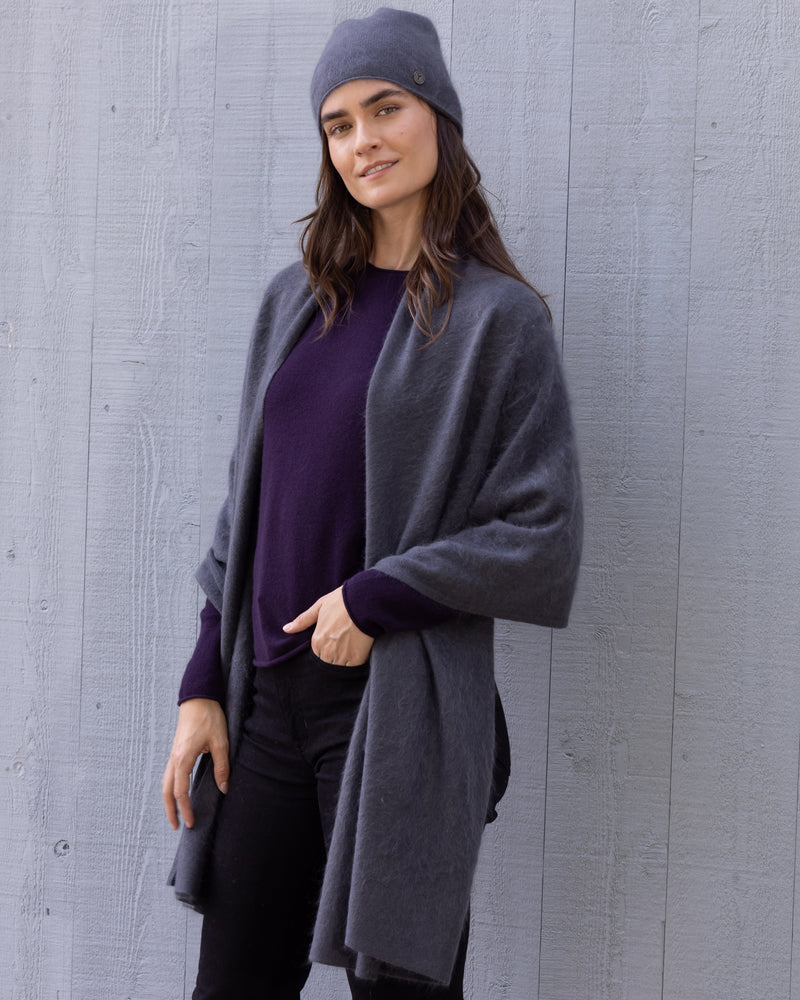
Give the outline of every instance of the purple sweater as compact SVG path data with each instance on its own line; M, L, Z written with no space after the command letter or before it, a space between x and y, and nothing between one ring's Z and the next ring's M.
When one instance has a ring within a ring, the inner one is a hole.
M266 667L290 658L309 646L313 629L289 636L281 628L320 597L342 585L346 607L356 626L368 635L428 627L447 620L454 612L390 576L364 568L365 510L365 466L364 419L366 396L371 375L404 289L405 272L382 270L369 265L358 281L351 311L321 338L322 316L318 313L271 382L264 401L264 432L258 534L254 565L254 599L253 606L255 666ZM201 631L181 684L179 702L195 697L225 699L219 649L220 615L209 601L201 613Z

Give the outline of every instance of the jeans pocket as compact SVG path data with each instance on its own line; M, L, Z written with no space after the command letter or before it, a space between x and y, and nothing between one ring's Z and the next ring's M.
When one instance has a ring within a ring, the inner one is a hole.
M328 674L350 680L360 680L366 677L369 671L369 659L363 664L352 666L331 663L322 659L309 647L308 651L312 659L318 667Z

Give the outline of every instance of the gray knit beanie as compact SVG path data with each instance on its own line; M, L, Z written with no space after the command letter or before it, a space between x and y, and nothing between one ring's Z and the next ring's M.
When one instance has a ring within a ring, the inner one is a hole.
M373 78L394 83L416 95L453 121L463 135L461 106L445 65L435 27L428 18L420 14L383 7L369 17L343 21L336 26L318 62L311 83L312 106L318 122L322 105L327 96L340 85L354 80Z

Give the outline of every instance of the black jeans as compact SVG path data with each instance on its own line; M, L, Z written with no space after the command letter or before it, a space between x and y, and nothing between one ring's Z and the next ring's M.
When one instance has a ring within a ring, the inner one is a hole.
M203 924L199 973L192 1000L297 1000L310 971L308 954L327 847L332 831L337 796L348 745L369 668L328 665L309 652L274 667L257 670L253 705L231 773L230 787L221 807L210 876L208 900ZM348 973L352 997L357 1000L463 1000L462 984L467 942L465 926L451 986L436 988L393 980L363 981Z

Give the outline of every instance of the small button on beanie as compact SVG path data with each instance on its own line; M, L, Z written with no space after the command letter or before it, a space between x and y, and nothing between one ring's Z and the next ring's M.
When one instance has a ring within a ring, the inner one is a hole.
M397 84L416 95L453 121L463 135L461 106L444 61L436 29L428 18L420 14L383 7L369 17L343 21L336 26L318 62L311 83L312 106L318 121L322 104L328 95L340 85L355 80L372 78Z

